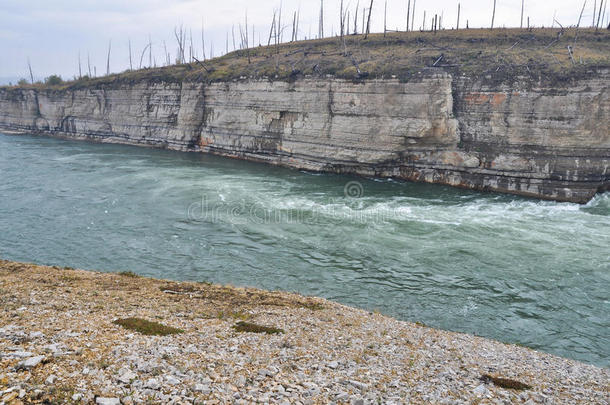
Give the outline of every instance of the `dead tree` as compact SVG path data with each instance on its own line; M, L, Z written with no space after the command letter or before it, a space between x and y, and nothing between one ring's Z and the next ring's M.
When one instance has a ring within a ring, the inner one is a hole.
M31 82L31 84L34 84L34 79L31 65L29 57L28 56L27 61L28 66Z
M132 52L131 43L130 39L128 40L129 52L130 70L133 70L132 56Z
M407 14L407 18L406 31L409 32L410 22L410 12L411 0L408 0Z
M496 8L496 0L494 0L493 13L492 12L491 28L493 31L494 25L495 16Z
M594 0L593 15L592 24L591 26L592 28L595 27L596 18L597 4L597 0Z
M204 21L202 17L201 39L202 43L202 58L205 62L206 59L205 44L205 38L204 25Z
M354 19L354 30L353 34L356 35L357 35L358 32L357 27L358 16L359 6L359 0L357 2Z
M300 5L297 12L296 24L295 35L295 41L298 41L298 37L300 22Z
M192 63L193 61L194 51L193 46L193 42L192 29L190 29L190 34L189 39L190 37L189 50L189 63ZM150 55L150 61L152 64L152 55ZM149 52L152 52L152 47L151 45ZM150 35L149 37L149 43L150 41Z
M583 4L576 28L575 33L574 41L572 47L572 52L575 48L576 43L578 36L578 29L579 29L584 10L586 6L587 0L585 0ZM574 62L572 55L569 56L571 57L573 64ZM569 47L568 48L568 49L571 55L571 53Z
M268 44L267 46L270 46L274 31L276 23L276 12L274 9L273 19L272 24L270 30ZM234 46L235 48L235 44L234 42ZM234 40L232 41L236 42ZM234 38L234 34L233 37Z
M110 73L110 64L111 46L111 41L110 39L109 44L107 58L107 71L106 75L109 75Z
M521 15L520 26L521 30L523 28L523 24L524 8L524 0L522 0Z
M413 0L413 7L411 21L411 29L413 32L414 28L415 12L415 10L416 0Z
M296 22L296 18L297 14L295 10L294 14L293 19L292 29L291 42L294 42L295 40Z
M460 17L461 7L460 3L458 3L458 7L457 20L456 30L459 30L460 21Z
M374 0L371 0L370 6L368 12L368 17L367 21L366 30L365 39L367 39L369 34L370 34L370 27L371 17L373 6L373 4Z
M324 9L323 4L323 0L321 0L320 12L319 19L319 29L318 38L321 39L324 37L324 28L323 9Z
M341 0L340 3L340 38L343 39L344 31L344 21L343 4L343 0Z
M141 54L140 60L139 63L139 69L142 69L143 59L145 55L147 50L150 48L150 44L147 44L144 48Z
M148 46L149 52L149 68L152 68L152 42L150 34L149 36L149 48ZM191 33L191 61L192 59L192 31Z
M384 38L386 37L387 29L387 0L385 0L384 13Z
M89 51L87 51L87 59L88 69L88 73L90 78L92 77L91 70L90 58Z
M597 19L596 30L599 29L601 16L602 16L602 12L604 1L605 0L601 0L601 1L598 13Z
M79 75L79 79L83 78L82 77L81 63L81 59L80 50L78 53L78 65Z

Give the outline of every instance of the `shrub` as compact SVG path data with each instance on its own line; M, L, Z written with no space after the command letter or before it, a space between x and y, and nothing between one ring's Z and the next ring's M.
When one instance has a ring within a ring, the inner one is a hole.
M63 82L63 78L62 80L61 76L55 75L51 75L45 79L45 84L52 86L61 85Z

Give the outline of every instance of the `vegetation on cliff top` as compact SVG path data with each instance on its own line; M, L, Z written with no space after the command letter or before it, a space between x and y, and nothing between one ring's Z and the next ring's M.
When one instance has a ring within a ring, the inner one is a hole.
M403 32L383 34L357 35L294 42L235 51L224 56L207 61L130 71L96 78L84 77L76 81L38 83L33 85L21 84L20 88L56 89L103 88L110 85L158 82L213 82L243 79L293 80L305 76L321 77L330 76L351 80L398 78L406 82L423 69L441 69L500 82L510 81L518 77L561 83L590 72L592 68L610 68L610 30L572 29L482 29L448 30L433 32Z

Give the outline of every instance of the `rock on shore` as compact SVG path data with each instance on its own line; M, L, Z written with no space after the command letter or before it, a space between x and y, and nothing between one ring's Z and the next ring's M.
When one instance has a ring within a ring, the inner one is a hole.
M281 404L348 403L478 403L501 404L524 403L608 403L610 371L527 349L463 334L440 331L314 298L285 293L193 283L179 283L141 278L131 274L105 274L0 261L0 404L41 403L75 403L118 404L157 403L277 403Z

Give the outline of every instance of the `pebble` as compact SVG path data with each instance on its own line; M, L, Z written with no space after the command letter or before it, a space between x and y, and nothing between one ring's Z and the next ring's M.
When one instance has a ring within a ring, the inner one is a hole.
M95 403L98 405L121 405L121 402L119 398L110 398L98 397L97 399L96 397Z
M183 284L97 273L61 271L33 266L22 272L2 272L4 262L0 260L0 287L11 291L10 297L0 296L1 304L8 309L0 313L0 388L0 400L6 397L25 403L39 403L65 386L76 390L70 394L72 402L127 405L148 403L183 404L265 403L302 405L322 403L355 404L397 404L410 403L467 404L482 400L501 405L517 403L605 403L610 371L523 348L467 335L425 328L318 299L313 300L324 308L313 310L300 304L306 298L285 293L187 283ZM118 317L139 317L183 329L185 333L169 336L146 336L111 325ZM531 390L516 392L480 382L482 373L520 380L531 385ZM231 326L245 318L254 323L284 329L284 334L274 335L236 332ZM13 308L35 301L39 303L15 317ZM71 280L70 292L58 285L66 282L63 278ZM27 369L14 366L37 358ZM44 352L53 363L44 362ZM162 293L169 288L176 294Z
M159 390L161 386L159 381L155 378L150 378L152 379L148 379L144 384L144 388L146 388L154 390Z
M28 358L18 363L17 368L17 369L24 370L29 370L34 368L40 364L45 358L45 356L39 355L41 356L36 356Z
M45 383L47 385L53 385L57 379L58 378L54 375L51 375L46 378Z

